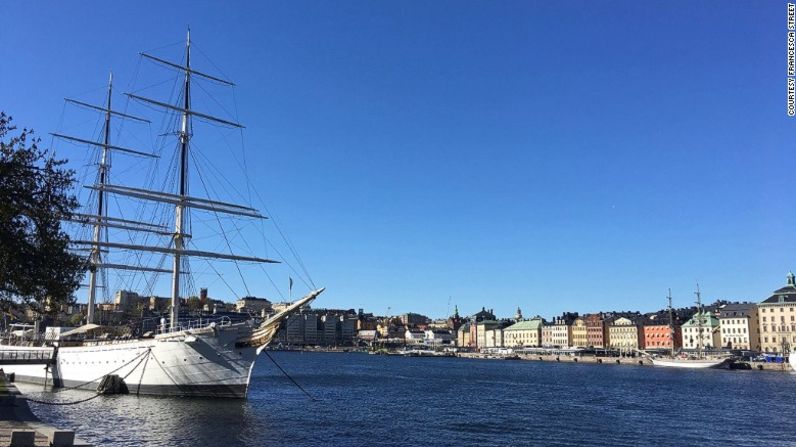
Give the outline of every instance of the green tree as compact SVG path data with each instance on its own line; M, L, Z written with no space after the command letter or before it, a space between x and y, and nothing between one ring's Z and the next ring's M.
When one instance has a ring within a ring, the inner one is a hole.
M73 293L79 286L87 265L84 259L68 251L69 237L61 230L61 218L69 217L79 204L71 192L74 181L74 172L65 168L66 160L56 160L45 150L39 148L40 139L29 128L18 131L10 116L0 111L0 306L7 308L15 304L27 304L41 314L57 312L61 304L74 302Z

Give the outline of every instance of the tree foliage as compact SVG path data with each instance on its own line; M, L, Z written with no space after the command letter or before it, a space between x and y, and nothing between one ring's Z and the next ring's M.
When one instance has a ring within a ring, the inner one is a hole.
M65 160L56 160L45 150L39 148L40 141L30 129L17 130L9 116L0 111L0 303L5 308L14 303L29 304L36 312L47 313L58 311L61 304L74 302L73 294L82 279L86 266L84 259L68 251L69 237L61 228L61 218L69 217L78 205L77 199L71 192L74 181L74 171L64 168Z

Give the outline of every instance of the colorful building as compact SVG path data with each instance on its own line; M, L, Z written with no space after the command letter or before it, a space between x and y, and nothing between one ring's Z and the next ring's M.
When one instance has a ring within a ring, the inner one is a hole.
M532 319L518 322L504 329L503 335L504 347L538 347L542 345L542 336L541 331L545 321L539 317Z
M796 276L790 271L787 276L787 282L786 286L776 290L770 297L758 304L758 324L760 329L761 347L764 352L779 353L785 353L790 351L791 346L796 345L796 288Z
M605 315L600 313L585 315L584 320L586 325L587 335L587 346L597 348L602 348L606 347L608 338L607 327L605 324Z
M588 331L584 317L578 317L573 320L571 327L571 347L582 347L584 348L589 346L588 339Z
M635 317L619 316L614 319L608 327L609 343L610 348L626 352L630 352L640 349L643 343L643 331L637 322Z
M554 347L553 338L553 332L554 328L552 323L544 322L541 328L542 347Z
M673 348L676 350L682 348L681 324L675 317L674 324L669 324L669 315L653 314L646 318L643 325L643 349L661 349L670 350Z

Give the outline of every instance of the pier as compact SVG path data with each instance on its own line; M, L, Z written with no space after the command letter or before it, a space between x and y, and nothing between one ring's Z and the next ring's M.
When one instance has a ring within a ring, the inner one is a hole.
M25 447L51 446L56 447L91 447L91 444L77 438L74 431L60 429L41 422L30 410L26 397L19 391L15 385L8 380L4 373L0 372L0 446Z

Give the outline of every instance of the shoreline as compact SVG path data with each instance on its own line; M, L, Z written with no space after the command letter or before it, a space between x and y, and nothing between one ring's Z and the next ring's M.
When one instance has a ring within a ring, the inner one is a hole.
M452 355L426 356L427 357L459 358L466 359L527 361L536 362L597 364L644 367L654 367L649 359L642 357L599 357L592 355L575 356L559 355L540 355L516 354L513 358L505 355L468 352L459 352ZM388 351L378 354L372 351L360 350L353 348L317 348L307 349L275 350L270 352L331 353L352 353L382 355L401 356L400 351ZM792 371L789 363L780 363L747 361L742 363L750 364L750 369L734 369L734 371L762 371L787 373Z

